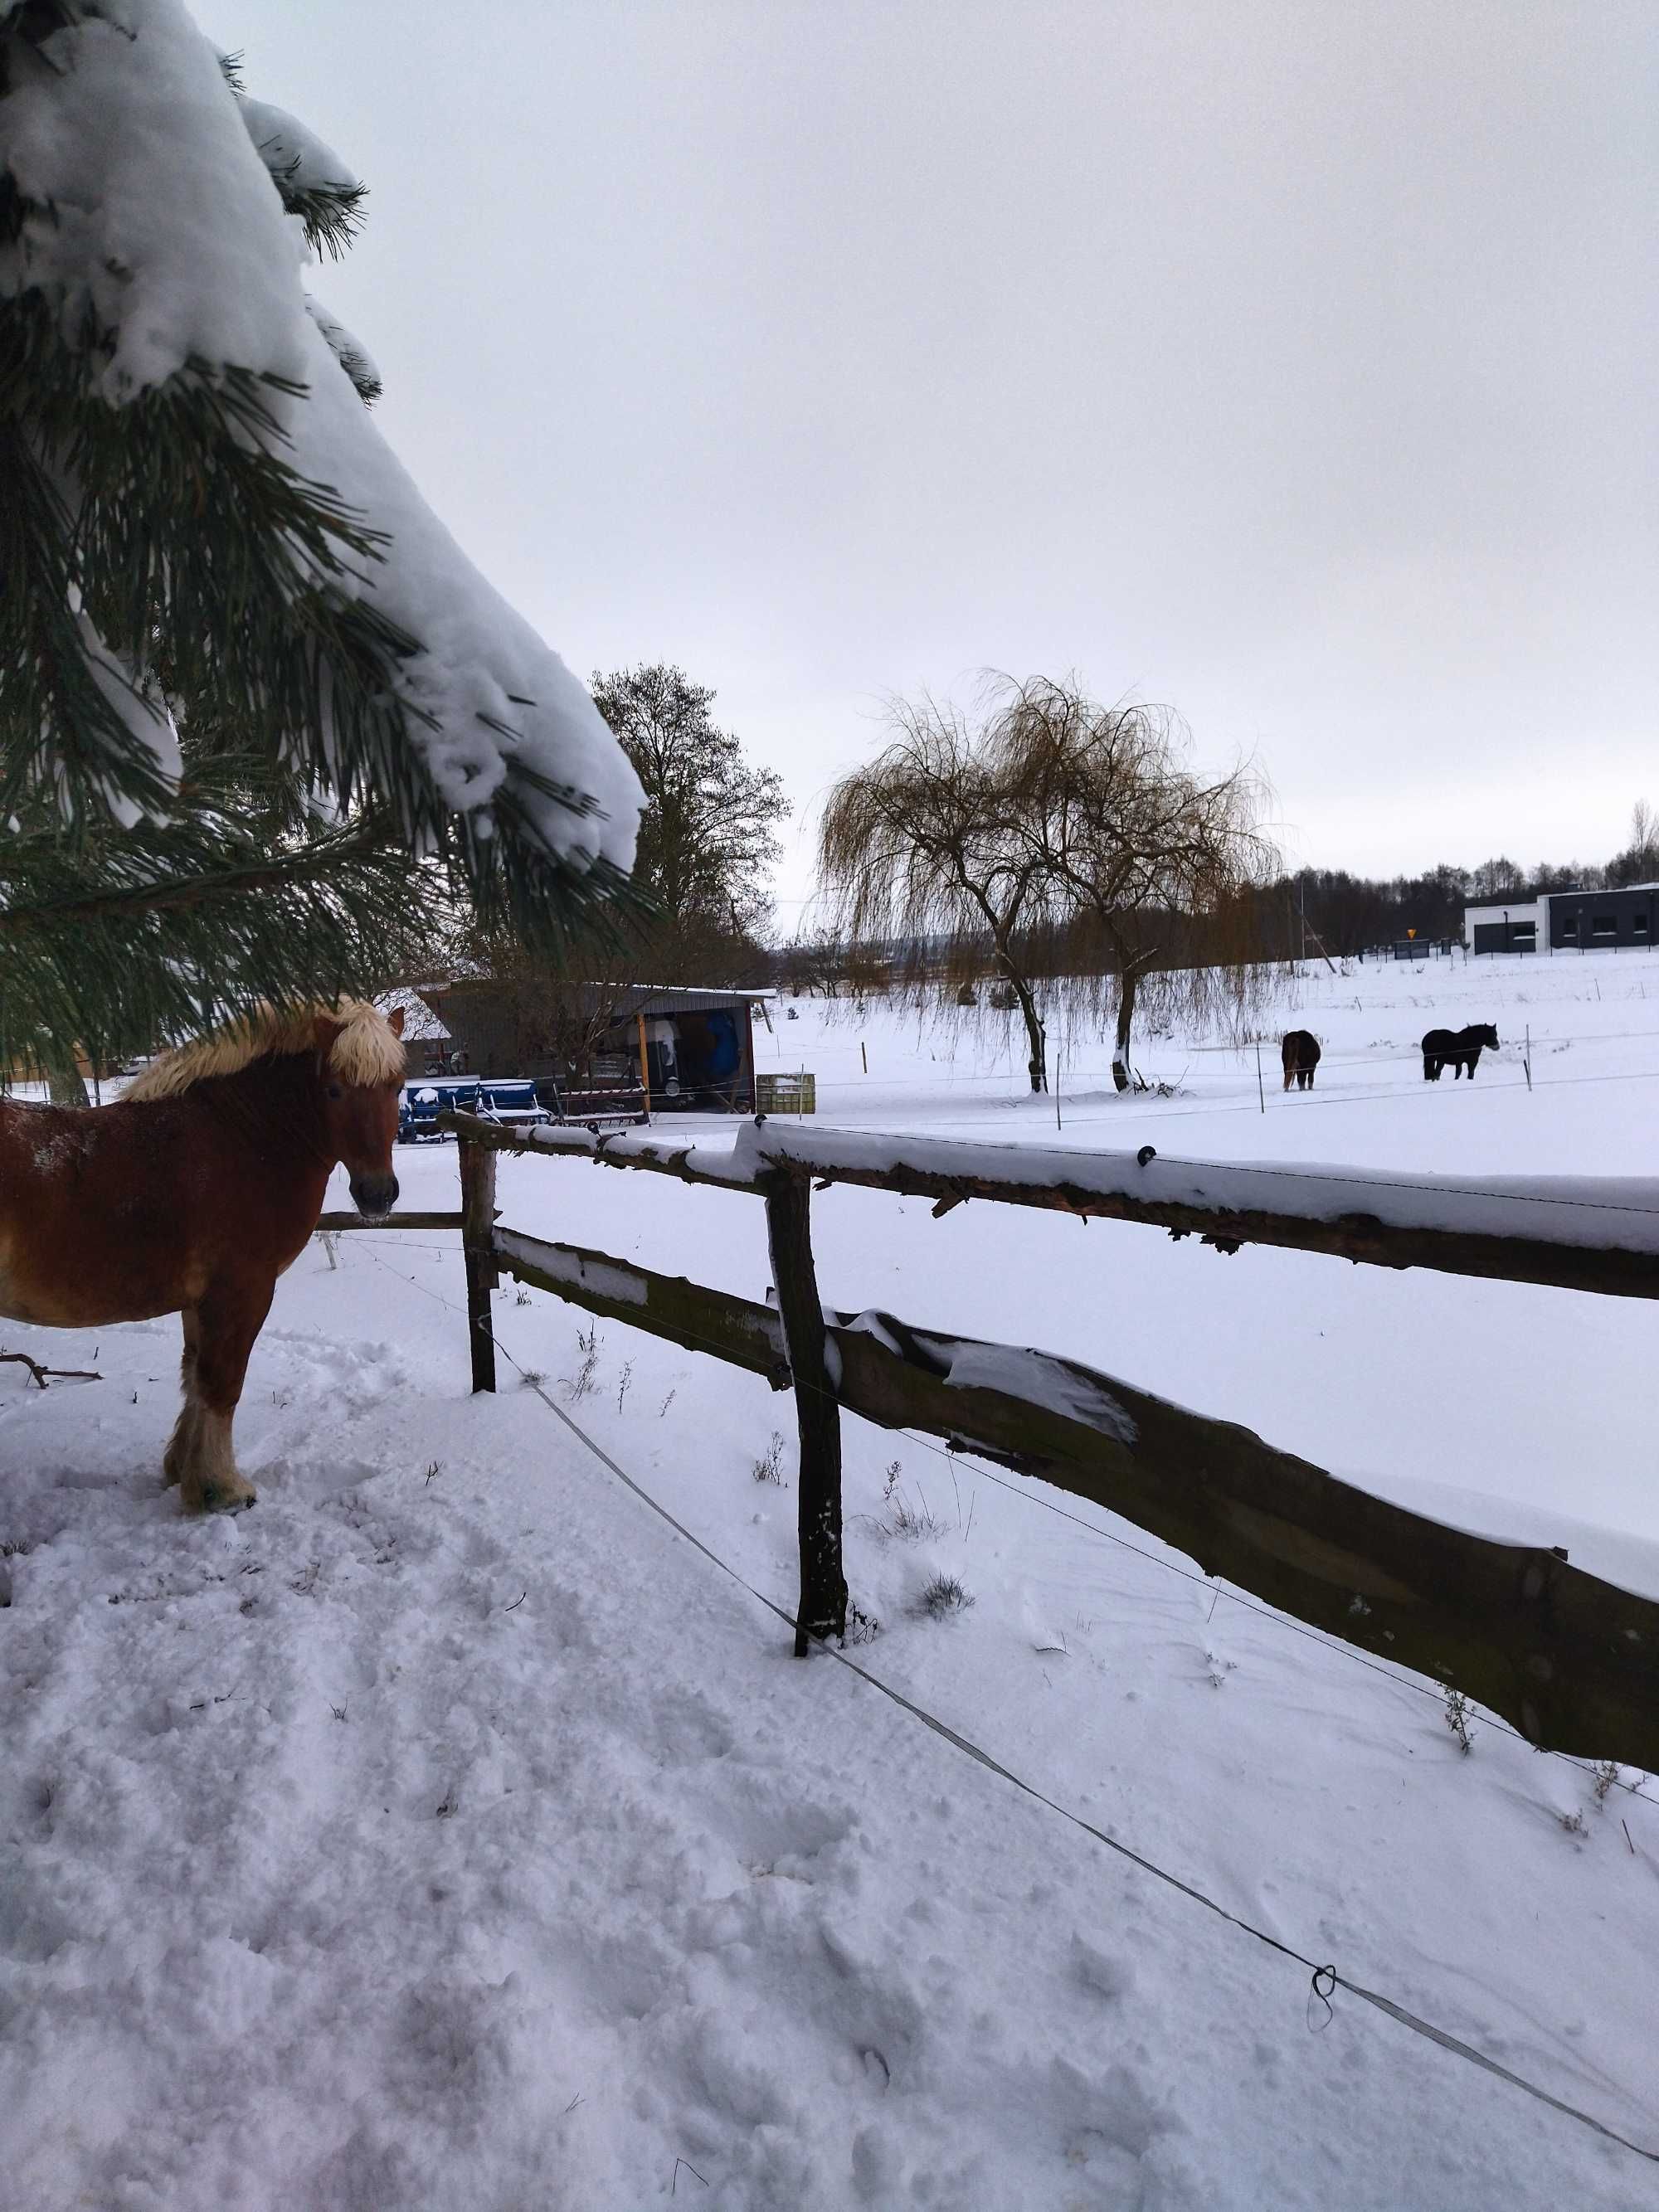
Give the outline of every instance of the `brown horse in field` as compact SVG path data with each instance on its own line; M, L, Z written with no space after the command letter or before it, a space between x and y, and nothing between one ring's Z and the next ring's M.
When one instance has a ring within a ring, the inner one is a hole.
M283 1015L266 1010L211 1038L161 1054L116 1104L95 1109L63 1109L0 1100L0 1316L46 1328L101 1327L177 1312L182 1315L184 1405L163 1458L165 1481L179 1483L187 1511L227 1510L252 1504L256 1493L235 1468L231 1430L251 1351L270 1305L276 1283L313 1234L332 1168L343 1163L360 1212L382 1217L398 1200L391 1158L404 1066L401 1009L387 1020L364 1002Z
M1285 1091L1290 1091L1294 1082L1298 1089L1310 1090L1313 1087L1316 1069L1322 1056L1321 1046L1312 1033L1300 1029L1285 1032L1282 1039L1281 1050Z

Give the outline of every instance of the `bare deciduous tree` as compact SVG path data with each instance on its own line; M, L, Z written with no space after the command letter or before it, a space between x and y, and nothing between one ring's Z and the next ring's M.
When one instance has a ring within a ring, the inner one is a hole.
M1648 801L1641 799L1632 808L1630 845L1610 863L1605 873L1608 885L1617 887L1659 879L1659 818Z
M1473 872L1471 879L1473 893L1478 898L1498 898L1518 893L1527 887L1527 879L1522 870L1506 856L1500 855L1483 862Z
M925 696L916 702L895 701L890 714L891 741L876 759L842 779L831 790L819 828L820 890L844 934L855 943L906 941L918 949L922 971L951 981L988 961L1014 994L1026 1028L1031 1089L1046 1090L1045 1032L1026 957L1030 931L1042 921L1047 882L1042 852L1013 823L984 728L973 726L957 709Z
M1129 1085L1129 1043L1138 998L1147 977L1164 976L1163 1000L1200 1014L1251 956L1250 908L1240 895L1273 873L1278 855L1260 829L1268 795L1262 780L1244 766L1208 781L1188 767L1188 732L1170 708L1141 704L1103 708L1073 683L1035 678L1024 684L1005 684L986 733L988 765L1015 836L1036 866L1048 915L1065 922L1065 965L1073 993L1108 981L1117 1000L1112 1075L1119 1091Z
M975 720L929 698L895 707L893 739L877 760L845 778L832 791L819 832L821 885L839 921L854 938L908 941L909 981L919 995L971 982L989 967L1021 1013L1028 1038L1032 1090L1046 1089L1044 1024L1038 1003L1039 978L1050 977L1074 1005L1115 1013L1115 1082L1128 1087L1131 1025L1150 984L1160 1012L1206 1015L1243 990L1259 907L1243 894L1270 875L1277 857L1261 830L1267 787L1248 768L1207 781L1188 767L1186 728L1167 708L1099 706L1073 681L992 679L982 693Z

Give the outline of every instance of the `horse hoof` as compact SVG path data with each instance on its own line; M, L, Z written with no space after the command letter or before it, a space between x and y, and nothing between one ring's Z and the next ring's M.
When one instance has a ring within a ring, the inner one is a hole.
M185 1499L185 1510L201 1513L228 1513L250 1508L256 1503L257 1493L249 1485L238 1481L234 1484L205 1484L196 1498Z

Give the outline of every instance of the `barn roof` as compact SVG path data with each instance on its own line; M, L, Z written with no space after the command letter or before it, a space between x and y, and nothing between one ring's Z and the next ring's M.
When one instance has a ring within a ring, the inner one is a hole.
M450 1033L423 994L424 990L438 987L401 987L377 995L374 1003L378 1010L387 1017L401 1007L404 1015L404 1037L406 1042L450 1042Z
M619 1018L631 1018L637 1014L669 1015L758 1004L775 995L769 988L731 988L680 984L645 984L612 985L592 982L579 985L592 1006L614 1005ZM487 995L505 987L489 977L467 977L448 983L422 987L428 998L440 1002L449 994Z
M769 990L717 988L687 986L641 985L631 986L616 994L619 1010L626 1014L643 1013L661 1015L759 1003L773 995Z

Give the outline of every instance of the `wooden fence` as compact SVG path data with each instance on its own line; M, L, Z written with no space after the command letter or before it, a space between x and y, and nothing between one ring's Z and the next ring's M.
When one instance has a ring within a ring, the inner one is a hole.
M1659 1769L1659 1604L1588 1575L1559 1550L1486 1540L1377 1498L1233 1425L1182 1407L1068 1358L931 1332L886 1314L826 1312L818 1295L811 1240L811 1190L839 1182L935 1198L935 1215L970 1200L1051 1207L1078 1215L1152 1222L1229 1253L1256 1242L1394 1267L1414 1266L1624 1296L1659 1297L1659 1182L1498 1183L1477 1191L1454 1179L1159 1163L1157 1154L1058 1154L918 1139L882 1140L766 1121L746 1125L732 1152L701 1152L645 1136L550 1128L523 1135L461 1114L441 1121L460 1139L460 1213L394 1216L404 1224L461 1229L474 1390L495 1388L489 1293L502 1271L586 1309L755 1371L795 1395L799 1443L799 1588L795 1649L844 1632L848 1599L842 1559L841 1408L886 1427L915 1429L1095 1502L1177 1547L1203 1569L1316 1627L1478 1699L1540 1747ZM497 1225L495 1158L501 1152L577 1158L761 1199L766 1209L775 1303L759 1304L611 1256ZM357 1225L343 1215L324 1217L324 1231Z

